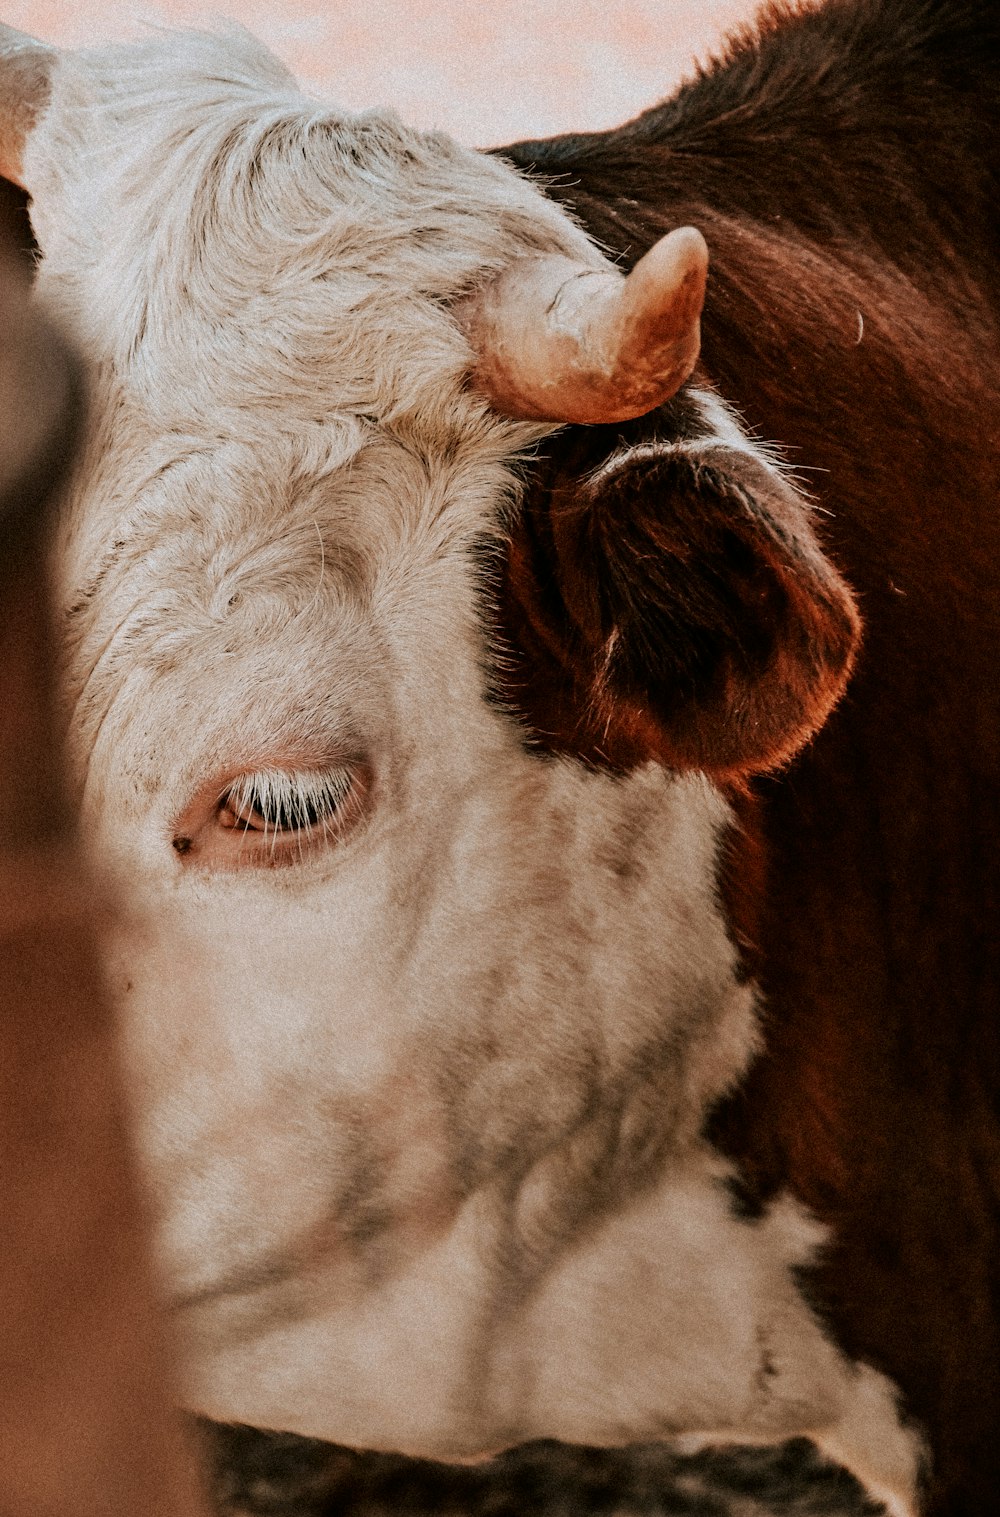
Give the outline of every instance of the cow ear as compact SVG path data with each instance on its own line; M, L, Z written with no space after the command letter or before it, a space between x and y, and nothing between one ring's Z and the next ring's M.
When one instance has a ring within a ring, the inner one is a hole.
M810 507L774 459L743 436L719 401L708 397L671 436L662 435L663 417L631 428L575 428L550 441L548 458L535 467L511 536L501 595L502 630L511 649L500 680L502 696L519 712L540 745L622 769L654 758L675 768L699 768L721 778L739 778L783 764L818 729L845 687L861 632L853 594L818 545Z
M49 99L51 72L58 56L54 49L6 25L0 25L0 175L23 189L29 187L25 185L22 172L22 158L25 142Z

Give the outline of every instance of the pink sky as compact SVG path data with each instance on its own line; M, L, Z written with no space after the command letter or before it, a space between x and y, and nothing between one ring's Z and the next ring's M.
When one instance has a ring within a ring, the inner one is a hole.
M524 136L615 125L659 98L738 21L753 14L757 0L497 0L329 0L323 7L310 0L169 0L151 4L135 0L0 0L0 18L9 24L57 43L77 44L135 35L145 19L208 26L222 16L242 21L284 59L313 90L350 108L390 104L415 125L444 127L469 144L487 145Z

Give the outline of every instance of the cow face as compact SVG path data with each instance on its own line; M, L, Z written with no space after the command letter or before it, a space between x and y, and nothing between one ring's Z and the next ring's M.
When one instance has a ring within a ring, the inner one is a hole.
M23 161L43 257L39 294L73 331L93 370L90 437L67 503L57 557L65 614L67 720L85 841L122 907L108 952L141 1152L159 1210L161 1268L186 1347L189 1404L211 1415L375 1447L462 1458L538 1435L604 1443L721 1427L767 1437L839 1422L850 1377L798 1295L791 1270L810 1250L812 1230L790 1202L753 1223L730 1213L725 1167L699 1136L705 1111L744 1069L756 1041L752 987L742 981L720 903L716 866L730 811L711 774L741 775L786 757L822 719L843 682L856 631L849 595L814 543L802 500L711 394L693 389L648 423L553 434L537 400L506 416L467 376L490 366L469 345L488 327L503 358L511 329L486 292L526 258L573 260L574 278L609 273L578 228L505 166L378 114L349 118L308 104L273 59L235 34L180 37L62 62ZM864 1437L881 1438L882 1392L865 1381ZM690 342L666 336L675 362L690 368Z

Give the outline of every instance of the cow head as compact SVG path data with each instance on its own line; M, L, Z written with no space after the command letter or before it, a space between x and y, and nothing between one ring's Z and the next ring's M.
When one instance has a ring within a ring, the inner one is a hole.
M720 902L716 863L730 813L721 785L786 760L824 718L845 679L858 629L849 593L815 543L806 506L783 470L704 385L677 390L694 363L705 254L696 233L667 240L624 282L565 214L507 166L378 112L352 116L308 102L276 61L238 32L179 36L63 60L7 39L6 170L29 186L42 258L37 295L73 333L92 370L90 425L57 545L64 611L66 719L85 841L118 890L125 923L109 950L141 1152L159 1209L161 1266L188 1349L189 1403L209 1414L358 1444L464 1458L534 1435L606 1442L746 1421L767 1355L793 1387L760 1403L757 1432L835 1413L836 1355L797 1295L789 1267L808 1253L810 1228L790 1204L753 1224L730 1213L723 1165L700 1136L706 1108L740 1076L756 1042L753 991L740 973Z

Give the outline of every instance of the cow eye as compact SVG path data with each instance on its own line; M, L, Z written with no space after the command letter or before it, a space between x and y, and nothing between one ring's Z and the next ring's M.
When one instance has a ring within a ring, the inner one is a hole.
M173 849L186 863L220 869L293 864L305 859L308 853L329 843L340 842L364 815L371 777L365 763L348 762L322 769L288 770L272 767L248 771L229 779L222 790L201 790L179 816L172 832Z
M274 836L303 833L318 828L335 828L351 798L353 788L350 770L334 769L318 774L287 773L273 770L265 770L243 775L225 791L219 802L218 820L221 827Z

